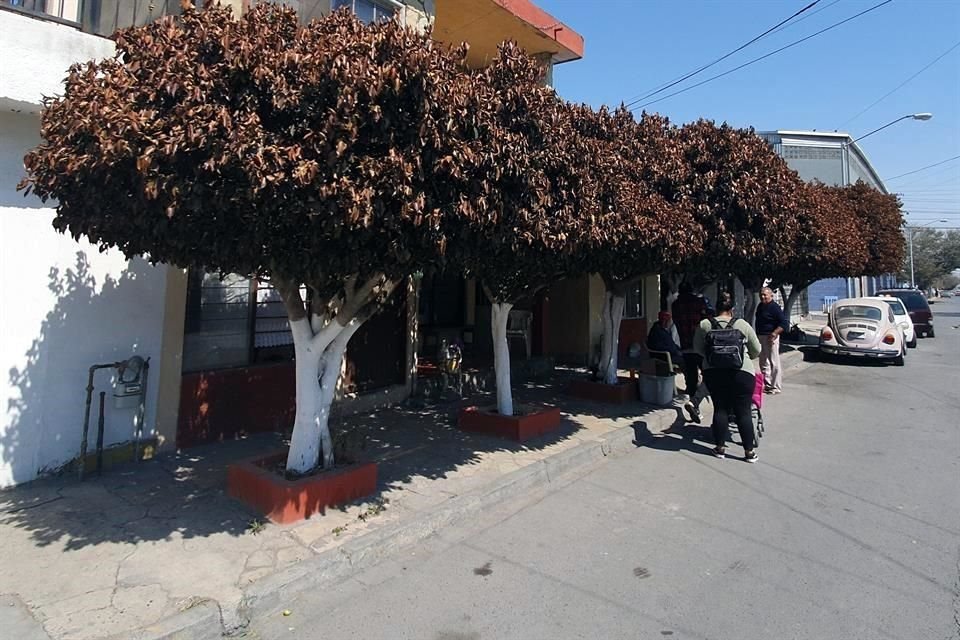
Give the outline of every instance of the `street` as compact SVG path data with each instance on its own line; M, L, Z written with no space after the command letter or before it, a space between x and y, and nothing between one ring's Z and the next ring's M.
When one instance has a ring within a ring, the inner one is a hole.
M960 547L960 367L960 299L950 298L933 305L937 338L921 340L903 368L854 363L804 363L786 373L784 394L765 401L766 430L756 466L744 463L740 446L732 445L725 461L710 457L709 429L692 425L653 435L637 424L641 446L631 453L605 461L560 488L510 504L467 527L452 528L394 559L328 590L308 593L283 605L286 610L253 621L247 635L254 638L479 640L515 638L866 639L937 640L960 637L958 554Z

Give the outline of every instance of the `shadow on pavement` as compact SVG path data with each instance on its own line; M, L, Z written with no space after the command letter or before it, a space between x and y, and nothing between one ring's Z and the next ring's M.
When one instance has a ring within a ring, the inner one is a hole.
M712 437L710 427L706 426L687 423L681 408L676 408L677 416L672 425L661 433L655 434L650 431L648 425L642 421L637 421L632 425L635 431L634 444L639 448L648 448L671 452L686 451L712 457Z
M187 539L223 533L241 537L257 515L226 495L226 470L229 463L283 447L287 443L283 435L266 433L231 441L194 447L144 462L122 465L79 483L71 474L45 478L0 492L0 529L8 527L29 531L34 544L41 547L57 543L69 551L106 542L131 543L168 540L172 534ZM332 429L359 434L366 443L365 456L379 462L378 493L422 484L426 481L483 472L492 475L505 473L495 464L483 467L484 457L495 452L522 454L536 453L571 438L589 426L608 431L659 409L642 403L614 406L578 400L562 393L572 374L561 372L549 380L515 385L516 401L559 406L565 411L560 429L523 443L462 432L456 427L456 416L461 406L493 403L493 394L479 394L470 398L424 407L395 407L341 419Z

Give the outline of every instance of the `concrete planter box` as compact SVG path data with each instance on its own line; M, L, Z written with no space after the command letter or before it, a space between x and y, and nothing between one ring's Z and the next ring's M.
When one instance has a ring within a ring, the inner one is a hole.
M601 403L614 404L624 404L637 400L637 381L623 377L619 377L617 384L611 385L584 379L572 381L566 390L568 394L579 398Z
M521 406L516 407L522 415L505 416L498 413L495 407L473 407L463 408L458 417L458 425L461 430L506 438L518 441L525 441L558 428L561 421L561 411L557 408Z
M274 472L272 468L276 463L285 461L288 452L280 451L267 455L245 460L228 466L228 494L261 512L273 523L286 524L302 520L326 509L353 501L376 492L377 483L377 464L372 462L355 463L295 480L288 480Z

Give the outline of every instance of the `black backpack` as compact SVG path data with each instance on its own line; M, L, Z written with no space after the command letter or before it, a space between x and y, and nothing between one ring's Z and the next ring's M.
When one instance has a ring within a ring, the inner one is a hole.
M746 342L746 336L738 329L732 326L736 320L731 320L725 329L715 318L710 318L711 330L705 335L705 358L707 363L711 368L720 369L732 369L737 370L741 369L744 361L744 350Z

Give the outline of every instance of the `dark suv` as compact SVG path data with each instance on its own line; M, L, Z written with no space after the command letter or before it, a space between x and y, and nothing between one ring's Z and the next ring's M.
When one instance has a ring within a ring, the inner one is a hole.
M878 291L876 295L881 296L885 295L899 298L905 306L913 323L917 337L935 337L932 313L925 296L921 291L914 289L887 289Z

